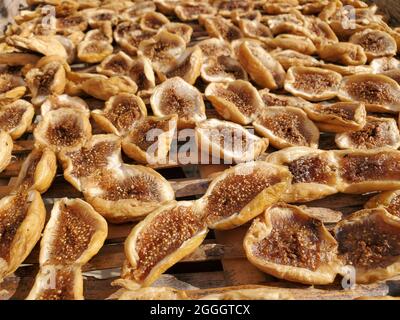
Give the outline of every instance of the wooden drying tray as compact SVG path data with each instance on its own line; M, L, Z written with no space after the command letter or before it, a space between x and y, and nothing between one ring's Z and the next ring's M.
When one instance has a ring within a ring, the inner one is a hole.
M366 285L357 285L353 290L343 290L339 282L328 286L307 286L280 280L261 272L249 263L245 257L242 245L242 239L250 224L228 231L210 231L205 241L194 253L188 256L167 271L154 285L174 286L179 289L197 289L191 292L190 297L199 297L212 293L224 292L233 286L242 286L263 285L289 292L297 299L351 299L362 296L400 295L400 277L387 281ZM100 251L84 268L84 294L86 299L105 299L117 291L118 287L111 286L111 282L117 279L124 259L123 243L134 224L127 223L120 225L109 224L109 233L104 246ZM196 199L204 194L210 181L210 175L223 170L228 166L220 165L206 165L170 163L166 165L153 167L172 183L178 200ZM0 298L24 299L32 287L38 268L39 245L38 244L21 267L16 271L15 275L7 278L0 286ZM10 192L23 161L33 147L32 133L28 133L14 143L14 160L0 175L0 198ZM352 195L338 194L306 204L310 206L331 208L347 214L359 210L372 195ZM81 193L76 190L62 177L60 168L56 179L51 187L43 196L49 216L54 200L63 197L82 197ZM335 145L331 134L322 134L320 144L321 149L334 149ZM207 34L200 26L193 24L194 31L192 45L206 38ZM215 110L207 110L208 117L217 117ZM95 134L98 130L94 124L93 129ZM395 6L397 0L393 0Z

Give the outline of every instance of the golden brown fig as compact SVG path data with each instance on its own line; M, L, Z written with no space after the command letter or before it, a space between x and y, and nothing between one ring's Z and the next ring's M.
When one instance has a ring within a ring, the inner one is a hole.
M337 133L360 130L366 125L366 119L367 115L364 103L354 102L337 102L339 103L327 104L311 104L304 106L303 110L307 113L308 117L314 122L321 131L328 132L337 132Z
M130 21L126 21L119 24L116 28L114 32L114 37L119 46L126 52L130 55L133 56L137 55L138 48L141 41L150 39L154 36L154 32L145 31L141 30L138 25Z
M337 95L340 85L342 77L339 73L333 71L312 67L293 67L288 70L284 86L286 90L296 96L301 97L309 101L320 101L332 99Z
M250 161L257 159L268 147L268 139L258 137L251 133L241 126L231 122L214 119L209 119L196 124L195 132L196 142L199 149L205 156L221 158L225 164L231 163L233 162L238 163Z
M43 201L40 195L37 191L30 191L4 197L0 201L0 227L1 231L0 242L0 281L15 271L30 253L40 238L45 223L46 211Z
M90 112L89 107L86 102L82 99L78 97L72 97L65 94L63 95L53 95L48 98L41 106L41 116L45 115L48 111L56 110L62 108L68 108L73 109L88 115L88 117Z
M300 7L299 6L299 1L297 0L290 0L286 1L278 0L275 0L271 1L263 1L263 8L267 14L272 15L276 15L284 13L287 13L291 11L291 9Z
M147 109L142 99L132 94L122 93L110 98L105 104L105 108L102 110L94 110L91 114L96 123L106 132L115 134L119 136L122 136L128 133L133 127L136 121L142 120L143 118L147 116Z
M205 58L224 56L231 56L233 52L231 47L229 43L221 39L215 38L210 38L201 41L197 44L201 49Z
M163 26L170 22L168 18L162 14L157 12L147 12L142 15L140 21L140 25L141 29L145 31L156 32L160 30Z
M205 61L201 67L201 76L204 81L209 82L227 82L237 80L247 80L247 74L240 64L237 60L228 56L220 56L213 58L209 58Z
M77 53L79 59L84 62L93 63L97 63L102 61L108 56L112 54L113 48L111 44L107 41L97 41L93 40L87 41L86 40L81 42L78 46Z
M90 260L102 247L107 236L108 229L106 221L87 203L79 199L71 199L63 198L55 203L52 210L50 219L45 229L41 243L41 248L39 258L40 266L40 270L37 276L33 287L27 299L32 300L50 299L57 300L83 299L82 292L83 281L80 268ZM53 282L53 288L46 282L46 275L48 281L49 277L54 277Z
M108 78L104 76L98 75L94 77L90 77L86 80L81 83L81 87L84 92L98 99L103 100L107 100L116 95L122 93L129 93L134 94L137 90L137 85L130 77L118 75Z
M66 63L56 56L48 56L40 59L35 68L31 69L26 75L26 81L32 95L32 103L35 105L41 105L47 97L52 94L62 94L64 91L66 83L66 71L70 71L65 66Z
M113 37L112 28L110 24L105 24L97 29L95 29L91 30L86 33L83 41L88 42L99 42L104 43L102 42L107 42L111 44L113 41Z
M368 111L376 112L390 112L394 113L400 111L400 87L398 83L392 79L383 75L365 74L344 77L338 95L339 99L343 101L360 101L365 103Z
M80 13L75 13L72 15L65 16L56 18L56 30L59 32L65 32L71 33L75 31L84 31L88 28L88 23L84 16Z
M133 2L135 3L129 2L129 4L128 5L118 17L122 20L131 20L141 16L142 15L149 12L153 12L156 11L156 6L154 2L155 1L141 1L139 2Z
M125 252L127 259L123 267L121 279L114 282L130 289L149 286L165 271L180 260L191 253L202 243L208 232L208 230L202 218L202 213L197 206L196 202L186 201L171 201L153 212L149 215L141 222L137 224L128 237L125 242Z
M314 218L298 207L281 203L268 208L262 216L254 220L244 239L244 247L247 257L251 263L261 270L278 278L308 284L329 284L333 282L342 265L337 256L338 244L320 220Z
M339 257L344 264L353 266L355 269L356 283L369 283L390 278L396 275L400 272L400 232L400 220L387 212L385 209L380 208L378 209L366 209L354 213L337 224L334 230L334 235L339 245L338 250Z
M40 60L40 56L36 55L37 54L25 53L14 52L10 53L0 53L0 65L15 66L36 65L36 63Z
M154 115L161 117L168 115L175 114L179 115L178 124L178 128L194 127L195 123L206 119L205 108L204 102L201 93L195 88L179 77L175 77L167 80L155 88L151 97L150 102Z
M177 63L176 61L183 53L186 48L186 44L184 40L179 36L171 33L165 30L161 30L157 35L150 39L141 41L138 48L140 53L151 60L155 70L162 72L166 71Z
M168 287L146 287L142 288L138 288L134 290L124 290L122 294L118 298L118 300L184 300L188 299L187 294L183 291Z
M116 25L118 21L118 18L114 10L108 9L101 9L96 8L94 9L89 9L84 11L86 17L90 26L90 27L95 28L101 27L102 25L107 24Z
M192 85L195 83L200 74L200 69L202 65L203 61L203 56L202 51L199 46L195 46L187 49L176 61L176 65L175 65L169 69L167 69L165 73L157 73L162 82L169 78L180 77L188 83Z
M305 16L305 29L303 34L309 37L313 41L317 48L324 44L329 43L338 43L339 41L337 36L328 23L325 22L316 17L312 16Z
M283 165L288 168L293 177L292 184L287 190L281 198L286 202L292 203L299 202L307 202L323 198L327 196L338 192L336 187L337 181L337 169L334 156L331 152L314 149L306 147L292 147L272 153L265 160L278 165Z
M255 21L244 19L240 19L239 22L239 27L242 32L246 37L253 38L260 40L262 40L267 39L272 37L272 33L269 28L265 25L257 21Z
M267 43L270 45L280 48L284 50L292 50L308 55L314 55L317 49L312 41L308 38L304 36L288 34L281 34L270 40Z
M363 48L359 45L351 43L345 42L340 42L338 43L329 43L321 45L318 49L318 54L320 58L326 61L338 63L345 65L355 66L358 65L364 65L367 61L367 57L365 53Z
M239 46L238 53L238 59L244 68L255 82L264 88L275 89L282 87L286 75L285 71L279 62L274 59L262 46L250 41L245 41Z
M215 8L214 8L207 3L206 2L192 1L186 1L184 2L178 2L174 9L174 12L178 18L182 21L188 21L197 20L200 16L201 15L214 15L216 12Z
M15 140L21 137L27 130L31 126L32 122L35 112L34 107L28 102L24 100L17 100L12 103L0 107L0 130L7 132L11 137Z
M213 180L204 196L199 200L202 206L202 211L209 228L221 230L231 229L244 224L263 212L266 208L276 203L289 186L291 181L291 175L285 167L272 164L262 161L257 161L239 164L224 171Z
M269 93L269 89L263 89L259 91L259 93L266 107L279 106L293 106L303 108L308 106L312 106L313 104L299 97L292 96L286 95L274 94L270 92Z
M20 170L19 174L15 183L15 190L19 191L24 190L35 190L41 193L46 192L51 185L56 175L57 167L57 161L55 153L49 149L46 148L41 150L35 148L26 158L23 163Z
M134 221L143 218L144 216L158 208L166 202L174 199L174 191L168 181L158 173L152 169L144 166L123 164L118 167L99 170L87 178L82 180L82 188L85 199L102 215L109 221L115 223L122 223L128 221Z
M309 119L304 111L295 107L281 107L268 107L261 110L255 115L255 119L253 122L253 126L258 134L269 139L271 145L278 149L296 146L305 146L317 149L319 140L319 131L315 124Z
M225 17L230 17L230 15L233 10L237 10L242 13L244 13L248 12L252 10L254 6L253 2L249 1L233 0L213 0L212 3L213 7L217 9L219 15L221 15Z
M216 37L230 42L237 39L242 38L243 35L240 29L231 23L230 20L223 18L220 16L202 16L200 23L203 25L207 32L210 37Z
M35 282L26 300L83 300L83 278L81 268L80 266L72 265L65 266L47 265L43 265L40 269L35 279ZM51 280L52 286L48 285Z
M175 34L181 37L182 37L187 44L190 42L193 31L193 28L187 24L175 22L170 22L164 25L163 25L161 29L164 29L169 32L173 34Z
M396 120L389 118L378 118L369 116L365 125L362 129L351 132L345 132L337 134L335 138L336 145L341 149L371 149L383 147L390 147L396 149L400 147L400 135Z
M392 215L400 218L400 192L399 190L395 190L393 191L387 191L380 193L373 197L369 199L365 205L364 204L364 208L369 209L378 208L382 208L386 209L386 211Z
M383 191L399 189L400 185L398 178L400 177L400 170L399 166L400 152L391 148L379 148L381 149L363 150L350 150L334 151L339 168L338 174L339 178L337 187L340 192L355 194L359 194L377 191Z
M355 75L356 74L371 73L372 71L371 67L368 65L348 66L337 65L335 64L323 63L325 64L320 64L319 67L325 69L337 72L343 76Z
M315 67L321 65L321 62L315 58L311 56L303 54L299 52L292 50L279 50L279 49L269 53L285 68L283 69L287 70L293 66Z
M395 39L389 34L383 31L370 29L366 29L362 31L354 34L349 40L352 43L360 45L365 51L366 56L368 57L368 62L376 58L387 56L392 56L396 55L397 51L397 45Z
M129 71L128 75L136 84L138 88L138 94L140 95L141 92L155 88L155 77L151 62L148 58L144 57L137 57L133 62L133 64Z
M84 145L82 147L71 150L67 150L60 152L59 157L64 169L64 178L80 191L82 191L82 181L90 176L95 174L98 170L115 168L120 166L122 162L121 153L121 141L119 137L111 134L99 135L95 135Z
M40 53L46 56L58 56L64 59L68 59L68 55L63 45L58 41L56 36L35 36L25 37L17 35L13 35L6 38L7 43L13 46L29 50Z
M232 10L230 16L231 20L235 25L239 25L239 22L243 19L249 20L252 21L261 22L261 18L262 16L259 10L254 10L247 12L242 12L238 9L234 9L236 10Z
M168 15L172 15L175 14L174 10L177 5L180 5L180 1L178 0L155 0L154 3L156 4L157 10L164 14Z
M147 117L135 123L129 133L122 141L122 147L125 153L131 158L143 164L152 164L167 163L168 161L167 157L176 131L178 120L178 115L175 114L163 117Z
M205 91L205 95L220 115L225 119L244 125L249 124L252 120L254 115L258 110L263 108L263 102L256 89L250 82L241 80L236 80L225 84L221 83L212 83L208 85Z
M4 131L0 130L0 172L1 172L10 164L12 155L13 145L13 141L10 135Z
M44 115L42 119L34 130L35 143L39 148L43 148L47 147L57 153L63 149L71 149L84 144L91 136L91 127L88 116L83 113L77 111L69 108L62 108L51 111Z
M382 73L388 71L390 71L396 69L400 69L400 61L397 59L393 57L380 57L382 58L377 58L372 60L370 64L373 73Z

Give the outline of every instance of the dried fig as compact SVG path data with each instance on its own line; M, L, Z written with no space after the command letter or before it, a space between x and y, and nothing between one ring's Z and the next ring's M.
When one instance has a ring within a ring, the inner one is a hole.
M33 118L35 113L34 107L28 102L24 100L17 100L12 103L0 107L0 130L7 132L11 137L15 140L19 138L25 133L32 123Z
M237 60L228 56L219 56L214 58L210 58L205 61L201 67L201 76L204 81L209 82L227 82L237 80L247 80L247 74L240 64Z
M157 12L147 12L142 15L140 21L140 25L141 29L145 31L156 32L165 25L169 23L170 22L168 18L162 14Z
M357 44L350 43L346 42L341 42L337 43L329 43L321 45L318 49L318 54L320 58L326 61L352 66L363 65L367 63L367 57L364 51L364 48Z
M1 172L10 164L12 155L13 145L13 141L10 135L2 130L0 130L0 172Z

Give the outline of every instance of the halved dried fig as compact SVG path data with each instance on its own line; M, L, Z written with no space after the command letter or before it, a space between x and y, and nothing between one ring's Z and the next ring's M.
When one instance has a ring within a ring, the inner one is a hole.
M193 1L187 1L183 2L178 2L174 9L174 12L178 18L182 21L188 21L197 20L200 16L201 15L214 15L216 12L215 8L214 8L207 3L198 1L197 2Z
M303 54L299 52L292 50L280 50L278 49L271 52L270 53L274 59L276 59L284 68L286 70L293 66L314 67L320 66L321 62L315 58L311 56Z
M91 77L84 81L81 85L82 90L86 93L98 99L103 100L107 100L116 95L122 93L134 93L138 90L136 83L130 78L126 76L116 75L109 78L104 76L98 75L94 77Z
M208 58L202 65L200 70L202 79L207 82L227 82L237 80L247 80L247 74L240 64L237 60L229 56L219 56L214 58Z
M281 34L270 40L267 43L270 45L280 48L284 50L292 50L308 55L314 55L317 50L313 42L307 37L298 35L288 34Z
M253 38L260 40L262 40L267 39L272 37L272 33L270 29L265 25L260 22L252 20L244 19L240 19L239 22L239 27L242 32L246 37Z
M400 152L389 148L379 148L381 149L363 150L334 151L339 168L338 175L339 173L338 190L341 192L355 194L359 194L377 191L383 191L399 189L400 185L399 178L400 180Z
M230 17L231 21L236 25L239 25L240 20L245 19L247 20L261 22L261 18L262 16L260 11L258 10L254 10L247 12L243 12L238 9L235 9L231 11Z
M201 93L195 88L179 77L175 77L167 80L155 88L151 97L150 102L154 115L161 117L168 115L175 114L179 115L178 124L178 128L194 127L195 123L206 119L205 108L204 102Z
M205 95L220 115L225 119L244 125L248 124L252 121L253 117L257 110L262 109L264 105L258 92L254 86L250 82L241 80L237 80L227 83L212 83L208 85L205 91Z
M338 133L352 131L361 130L366 123L367 112L366 114L365 104L358 102L337 102L339 103L327 104L311 104L304 106L303 110L307 113L308 117L314 122L321 131L328 132L336 132Z
M93 28L97 28L103 26L101 25L107 24L116 25L118 21L118 16L117 16L115 11L110 9L107 9L96 8L92 9L88 9L84 11L84 13L88 21L89 25Z
M163 203L174 199L174 191L168 181L158 173L152 169L144 166L124 164L117 168L99 170L86 179L82 180L82 188L85 199L102 215L109 221L115 223L120 223L128 221L134 221L142 218L149 213L160 207Z
M289 12L294 8L299 8L299 1L297 0L290 0L286 1L278 0L267 1L263 1L263 8L267 14L272 15L276 15Z
M43 148L47 147L57 153L63 149L69 149L77 147L85 143L91 136L91 127L88 116L83 113L77 111L69 108L59 108L61 109L51 111L44 115L42 120L38 124L33 133L35 138L35 143L39 148Z
M26 91L25 82L21 75L16 74L7 68L0 68L0 105L11 103L14 101L23 97Z
M368 59L370 61L376 58L387 56L392 56L396 55L397 51L397 45L395 39L389 34L384 31L378 30L369 29L365 29L364 31L358 32L350 37L349 42L354 43L359 45L363 48Z
M116 28L114 32L114 37L119 46L127 53L132 56L137 55L138 48L141 41L150 39L154 36L154 32L145 31L141 30L138 25L137 25L131 21L126 21L119 24Z
M383 208L392 215L400 218L400 190L396 190L392 191L386 191L378 194L371 198L365 203L364 207L367 209L379 208Z
M377 58L372 60L370 64L373 73L382 73L388 71L390 71L396 69L400 69L400 61L397 59L393 57L380 57L382 58Z
M276 89L283 86L284 79L286 74L285 71L279 62L274 59L261 45L257 45L255 42L245 41L239 46L238 53L238 58L244 69L248 72L250 76L256 83L265 88Z
M379 208L377 209L366 209L354 213L337 224L334 230L334 235L339 245L338 250L339 257L344 264L353 266L355 269L356 283L369 283L390 278L400 272L400 220L387 212L385 209Z
M47 97L52 94L62 94L64 91L66 83L66 71L70 71L65 67L66 63L57 56L48 56L40 59L35 68L31 69L26 75L26 81L32 95L32 103L35 105L41 105Z
M187 44L190 42L193 31L193 28L189 25L182 23L174 22L170 22L166 24L160 29L164 29L169 32L173 34L175 34L181 37L182 37Z
M119 16L120 20L130 20L139 17L144 14L149 12L153 12L156 11L156 6L155 1L142 1L138 2L133 2L135 3L129 2L127 6Z
M270 92L269 89L263 89L259 91L260 96L262 99L266 107L279 106L283 106L287 107L292 106L302 108L309 106L312 106L313 104L299 97L297 97L289 95L275 94Z
M159 31L162 27L170 22L168 18L162 14L157 12L148 12L141 15L140 24L141 29L145 31L155 32Z
M230 15L233 10L237 10L242 13L245 13L250 11L253 9L254 5L252 1L232 0L213 0L212 2L212 6L218 10L218 14L223 16L226 17L230 17Z
M337 43L328 43L321 45L318 49L318 54L320 58L326 61L338 63L345 65L355 66L358 65L364 65L367 61L367 57L364 51L364 48L357 44L346 42L341 42Z
M1 282L7 276L13 273L20 265L30 253L40 238L45 223L46 211L43 201L40 195L37 191L30 191L4 197L0 201L0 278Z
M296 34L300 34L304 33L305 19L301 12L293 8L287 13L275 15L265 16L262 17L262 22L267 24L271 31L275 35L283 33Z
M230 22L231 21L220 16L202 16L202 19L198 21L203 25L207 32L210 37L216 37L230 42L236 39L242 38L243 36L241 30Z
M208 230L202 218L202 213L196 205L196 202L186 201L171 201L153 212L149 215L141 222L137 224L128 237L125 242L125 251L127 260L123 267L121 279L114 282L129 288L146 287L150 285L165 271L184 257L190 254L202 243L208 232Z
M343 101L360 101L365 103L368 111L387 112L398 112L400 109L400 87L398 83L392 79L384 75L368 74L362 74L344 77L338 95L339 99Z
M113 46L107 41L98 41L94 40L86 41L86 40L81 42L78 46L77 51L77 55L80 60L84 62L92 63L96 63L100 62L113 53Z
M291 181L291 175L287 168L261 161L255 161L237 165L224 171L213 180L204 196L199 200L202 204L202 210L206 222L210 228L217 229L231 229L241 225L249 221L261 213L268 207L277 202L289 186Z
M74 14L66 16L61 17L57 17L56 22L56 30L59 32L66 32L71 33L75 31L84 31L88 28L88 23L86 19L83 14L79 13L74 13Z
M176 64L164 73L157 73L162 82L169 78L180 77L188 83L192 85L195 83L200 74L200 69L202 65L203 61L203 57L202 50L197 46L189 48L176 60Z
M215 38L210 38L201 41L197 44L201 49L205 58L224 56L231 56L233 52L231 47L229 43L221 39Z
M205 156L214 157L223 159L223 163L227 164L233 162L238 163L250 161L257 159L259 155L267 149L268 145L268 139L258 137L248 131L240 125L231 122L214 119L210 119L197 123L196 128L195 127L196 142L199 149Z
M138 92L139 96L142 92L155 88L155 77L151 62L148 58L144 57L137 57L133 62L133 64L129 71L128 75L136 84L138 88Z
M40 269L37 275L33 286L26 300L83 300L83 279L81 267L72 265L65 266L47 265L43 265Z
M361 129L356 131L339 133L335 137L335 144L341 149L371 149L383 147L390 147L396 149L400 147L400 135L396 120L389 118L380 118L369 116L368 115L366 125Z
M17 35L13 35L6 38L7 43L13 46L34 51L34 52L38 52L46 56L58 56L64 59L68 59L68 55L63 45L59 41L56 36L33 36L25 37Z
M86 102L82 99L78 97L74 97L64 94L62 95L53 95L48 98L41 106L41 115L44 115L50 111L55 110L62 108L69 108L83 113L89 116L90 110L89 112L89 107Z
M113 32L112 28L110 24L104 24L104 25L96 29L91 30L86 33L83 41L86 42L99 42L104 43L102 42L107 42L111 44L113 41Z
M163 117L147 117L137 122L122 141L122 147L125 153L131 158L141 163L157 164L158 163L167 163L167 157L176 131L178 120L178 115L174 114Z
M113 133L119 136L122 136L126 134L132 129L135 124L135 122L140 120L147 116L147 110L145 105L141 98L132 94L122 93L110 98L105 104L105 108L102 110L94 110L91 114L96 123L105 131L109 133Z
M341 263L337 257L338 244L320 220L314 218L298 207L285 204L277 204L267 209L261 217L254 220L244 239L244 247L247 257L251 263L261 270L278 278L308 284L328 284L333 282L341 267Z
M281 107L267 107L257 113L253 122L253 126L258 134L269 139L271 145L279 149L296 146L305 146L313 148L318 148L319 136L320 132L314 123L309 119L304 111L295 107Z
M95 211L89 204L80 199L70 199L65 198L56 201L52 209L50 219L47 224L43 234L39 259L40 265L77 265L82 266L88 262L102 247L107 235L107 223L102 216Z
M2 130L0 130L0 172L1 172L10 164L12 155L13 145L13 141L10 135Z
M172 15L175 13L174 10L176 6L180 4L180 1L178 0L155 0L154 3L156 4L157 10L164 14L168 15Z
M57 161L55 153L49 149L46 148L41 150L35 148L26 158L23 163L20 170L19 174L15 183L15 190L19 191L24 190L35 190L41 193L46 192L51 185L56 175L57 167Z
M317 48L327 43L338 43L339 41L337 36L328 23L316 17L312 16L305 16L305 29L303 33L307 36L313 41Z
M76 72L70 71L66 73L67 79L67 81L64 92L68 95L71 96L78 96L85 95L85 93L82 88L82 84L87 80L92 78L96 78L100 76L104 78L106 78L107 77L97 74L93 73L81 72Z
M310 101L319 101L328 100L334 98L337 94L341 83L342 77L339 73L333 71L312 67L293 67L288 70L284 86L286 91Z
M8 133L15 140L21 137L25 133L32 123L33 118L35 113L34 107L28 102L24 100L17 100L12 103L0 107L0 129Z
M122 162L121 153L121 141L119 137L111 134L107 134L105 135L94 135L86 144L79 148L71 150L64 150L60 152L59 157L64 169L64 178L80 191L82 191L82 181L94 174L99 170L106 169L112 169L120 166Z
M171 33L165 30L161 30L158 34L150 39L141 41L138 48L140 53L151 60L154 68L158 71L162 72L166 72L170 68L176 64L176 60L181 56L186 48L186 44L184 40L179 36Z
M327 196L338 192L336 187L337 181L337 167L332 153L325 151L304 147L292 147L272 153L265 160L271 163L287 166L293 177L292 184L287 190L281 198L286 202L307 202L323 198Z

